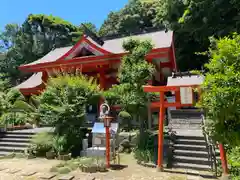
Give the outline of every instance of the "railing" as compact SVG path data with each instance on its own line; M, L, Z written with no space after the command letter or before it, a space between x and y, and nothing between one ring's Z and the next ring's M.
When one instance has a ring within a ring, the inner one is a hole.
M211 139L210 138L207 134L204 127L205 121L204 115L202 115L202 125L203 125L202 127L204 138L207 143L208 155L208 159L211 163L211 168L213 172L215 172L216 177L217 175L217 166L216 151L215 146Z

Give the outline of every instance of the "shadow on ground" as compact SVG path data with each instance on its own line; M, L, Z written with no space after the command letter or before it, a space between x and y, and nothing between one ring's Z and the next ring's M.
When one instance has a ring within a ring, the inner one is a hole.
M127 165L116 164L112 164L110 167L111 170L120 170L124 169L128 167Z

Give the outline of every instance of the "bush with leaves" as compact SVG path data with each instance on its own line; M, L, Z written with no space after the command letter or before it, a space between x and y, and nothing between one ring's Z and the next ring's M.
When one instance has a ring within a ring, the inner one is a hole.
M131 123L132 117L129 113L125 111L121 111L118 115L118 116L122 121L122 125L123 129L127 130L128 131L132 130L131 129Z
M231 172L232 178L234 180L240 180L240 146L238 146L234 148L229 151L228 156L228 161L230 169L230 174Z
M157 135L156 133L149 131L144 131L143 135L140 137L139 135L137 141L137 145L135 149L134 150L134 157L138 160L136 161L150 162L154 162L154 156L156 145Z
M206 129L210 136L216 141L221 142L230 146L230 147L239 146L240 142L240 99L240 57L239 59L240 51L240 35L236 34L230 37L226 37L218 40L214 39L211 39L212 44L209 50L210 62L206 66L208 72L206 73L205 80L203 84L203 91L200 105L206 110Z
M28 103L27 103L25 98L21 93L21 92L16 89L10 89L5 92L0 92L0 120L2 125L12 124L17 125L21 125L30 120L30 118L25 110L24 106L27 105L28 107Z
M30 144L27 150L27 153L31 155L33 155L39 157L44 157L46 156L46 152L50 152L48 151L53 150L53 135L52 135L47 132L42 132L44 133L39 133L35 135L34 136L32 139Z
M83 134L81 128L85 122L86 109L86 105L95 103L97 104L100 97L100 90L94 79L86 77L80 74L73 75L65 74L58 74L58 76L54 78L50 78L48 82L46 90L42 94L39 98L40 102L39 110L41 119L44 123L49 125L55 127L54 134L59 137L63 137L63 135L66 139L64 147L63 152L67 153L71 152L74 156L79 155L81 147L81 142Z

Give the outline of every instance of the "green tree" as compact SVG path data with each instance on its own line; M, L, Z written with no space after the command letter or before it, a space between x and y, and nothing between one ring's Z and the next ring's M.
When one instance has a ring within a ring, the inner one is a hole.
M64 74L54 78L50 78L46 89L39 98L40 102L39 110L40 114L41 121L45 124L55 127L54 135L60 139L65 138L67 144L61 145L64 146L64 152L73 152L73 154L78 153L80 152L81 146L82 133L81 128L85 121L86 110L86 106L89 104L97 103L100 97L100 91L99 87L93 79L89 79L82 75L72 75Z
M233 0L226 1L222 0L191 0L189 1L185 1L185 10L182 16L179 20L180 25L180 29L178 29L177 42L176 47L180 48L178 53L180 56L178 57L179 63L181 69L198 68L208 61L208 56L201 56L194 54L197 52L202 52L207 50L210 44L208 37L213 36L217 38L226 36L234 32L239 32L240 24L240 18L239 11L240 5L239 1ZM194 60L195 62L194 64L190 63ZM185 64L191 65L186 67ZM184 61L186 63L180 63Z
M12 24L7 24L4 30L0 35L0 52L3 51L4 53L4 58L0 62L0 71L4 73L8 73L10 77L11 82L13 85L18 83L25 78L26 74L22 73L18 70L19 65L29 63L34 61L42 57L52 50L52 49L66 46L73 45L82 35L84 30L82 26L76 26L58 17L50 15L36 14L37 15L30 14L26 19L22 25ZM90 23L84 23L88 28L96 32L96 29L94 25Z
M119 78L120 85L113 86L109 91L105 93L105 96L108 101L114 100L120 103L124 111L130 113L132 118L137 116L137 120L139 120L143 131L143 121L145 117L146 113L146 105L148 94L144 92L142 86L146 84L149 79L151 79L152 75L154 71L154 67L149 63L145 59L145 55L153 48L152 44L148 41L142 41L131 39L123 43L124 49L130 53L123 57L120 69L118 78Z
M119 11L117 12L110 12L107 19L104 22L99 31L99 33L101 36L117 34L127 34L135 32L142 31L147 28L152 27L153 27L153 22L155 15L156 17L156 12L155 5L157 1L149 1L131 0L126 6Z
M218 40L212 39L211 47L209 50L210 58L210 62L206 64L207 72L203 86L203 92L201 102L202 107L206 109L207 118L206 121L206 127L208 132L215 140L231 146L235 146L240 144L240 79L240 61L239 57L240 53L240 35L235 34L231 37L225 37Z
M196 69L201 69L202 67L208 60L207 56L198 55L197 52L202 52L207 50L210 44L208 37L212 36L219 37L223 37L233 32L239 32L239 27L240 20L239 11L240 5L239 1L235 0L223 1L225 0L191 0L187 1L173 0L134 0L129 2L126 6L119 11L110 13L100 29L100 35L111 35L116 33L129 35L130 34L137 31L142 31L146 28L164 27L174 31L174 38L176 54L178 66L181 71Z

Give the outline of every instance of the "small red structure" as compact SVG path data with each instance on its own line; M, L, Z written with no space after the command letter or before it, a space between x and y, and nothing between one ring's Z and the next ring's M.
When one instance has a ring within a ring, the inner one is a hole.
M159 108L160 112L159 113L159 119L158 126L159 124L158 145L158 156L157 167L159 171L163 171L163 144L164 138L163 134L164 122L165 108L170 107L178 107L176 108L193 106L194 100L194 88L198 88L200 93L200 85L203 81L203 77L199 76L195 76L189 81L182 81L185 79L181 78L180 79L174 78L170 78L170 83L169 81L167 86L145 86L143 87L145 92L159 92L160 94L160 101L151 103L151 107L154 108ZM223 145L221 143L219 146L221 157L222 165L224 172L224 174L228 174L228 170L226 156ZM175 102L171 103L168 103L165 99L165 93L168 92L172 92L172 94L175 94ZM189 77L184 77L187 78Z

